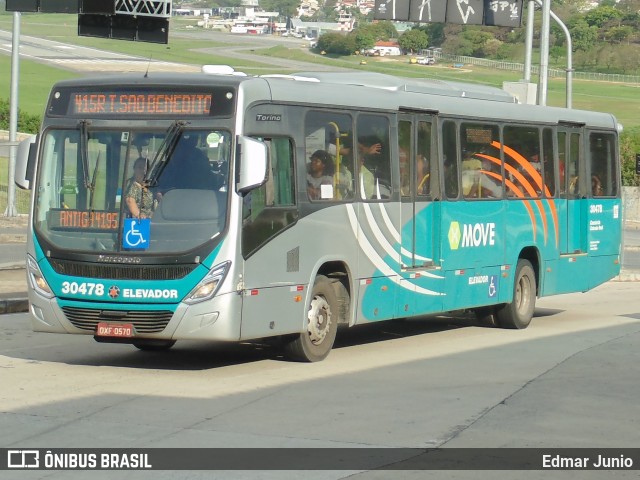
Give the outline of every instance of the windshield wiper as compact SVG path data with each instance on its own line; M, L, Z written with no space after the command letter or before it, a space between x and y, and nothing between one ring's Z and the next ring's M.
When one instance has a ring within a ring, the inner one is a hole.
M93 173L91 180L90 186L88 188L90 189L89 210L93 212L94 208L95 188L97 176L99 168L101 152L98 152L96 159L95 167Z
M79 123L80 135L79 146L81 161L83 172L84 188L88 189L92 188L91 183L89 176L88 153L88 126L91 122L88 120L81 120Z
M149 175L145 176L144 183L146 186L153 187L157 185L158 179L162 173L175 149L180 139L181 134L189 122L182 120L175 120L167 131L167 133L162 143L158 149L148 169Z

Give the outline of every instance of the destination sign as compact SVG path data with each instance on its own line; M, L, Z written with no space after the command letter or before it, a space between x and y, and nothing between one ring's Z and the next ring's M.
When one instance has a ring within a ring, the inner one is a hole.
M195 88L153 88L143 89L139 87L129 88L124 87L105 89L83 87L79 88L61 88L53 91L47 112L51 116L70 116L87 118L106 117L116 118L127 117L192 117L215 116L229 116L234 112L235 92L229 88L200 89Z
M75 93L70 104L70 114L136 114L151 115L160 114L209 115L212 103L212 94L159 94L155 93L133 94Z
M67 209L51 209L48 213L49 216L48 221L49 228L55 230L97 230L110 231L117 230L119 223L119 211L95 211Z

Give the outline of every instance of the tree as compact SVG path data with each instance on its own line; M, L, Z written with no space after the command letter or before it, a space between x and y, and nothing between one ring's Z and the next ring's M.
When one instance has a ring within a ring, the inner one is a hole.
M384 22L360 24L352 33L361 38L368 46L363 47L359 45L358 49L366 48L370 48L378 41L386 41L397 36L397 31L391 22L383 21ZM370 39L373 39L373 43L369 44Z
M602 67L606 67L606 70L609 71L615 62L615 58L616 56L613 47L610 45L605 45L598 50L597 57L597 62L598 66Z
M555 63L559 62L561 58L564 58L567 49L561 46L552 46L549 50L549 54L552 59Z
M376 40L372 32L366 29L358 29L350 35L354 35L355 45L355 49L361 51L373 48L375 44Z
M417 29L413 29L405 32L399 37L398 42L401 48L406 51L410 51L411 53L416 52L427 47L428 45L428 37L426 33L422 30Z
M585 52L589 51L596 43L597 39L597 28L588 24L584 19L577 20L570 29L570 33L573 41L573 52L580 50Z
M440 47L444 42L446 38L445 31L445 23L433 23L418 27L418 29L423 29L427 35L431 46Z
M469 41L472 46L472 55L479 56L484 56L484 51L486 43L495 37L490 33L481 29L470 29L468 28L463 31L462 36L465 39Z
M447 39L443 45L443 49L448 52L454 52L458 55L469 56L473 55L474 51L474 47L472 43L467 39L460 36L454 37L447 37Z
M17 130L24 133L37 134L40 128L41 120L39 116L27 114L18 109ZM5 130L9 130L10 110L10 101L0 98L0 129Z
M485 43L483 48L483 52L484 56L491 57L496 57L500 49L503 44L503 42L495 38L489 38Z
M260 0L260 6L263 10L268 11L272 11L279 12L283 16L293 17L297 16L298 8L300 4L299 0Z
M620 148L622 176L622 182L624 186L640 186L640 176L635 174L635 166L636 164L635 155L640 153L640 128L636 128L628 131L625 130L620 136Z
M346 35L336 32L329 32L319 36L317 48L328 53L338 55L350 55L354 53L356 49L355 40L355 35Z
M618 26L610 28L606 33L607 39L612 43L617 43L619 44L628 39L633 35L634 31L632 27L627 25L622 26Z
M356 30L366 30L370 34L378 41L386 41L392 38L396 38L398 34L396 29L392 22L388 21L382 21L375 23L369 23L361 24Z
M212 2L209 4L211 8L220 7L228 7L235 8L240 7L241 3L241 0L217 0L216 2Z
M622 18L623 14L622 12L611 6L600 6L596 8L589 11L584 15L584 19L589 26L593 26L600 28L604 27L606 23L612 20L616 20L618 21Z
M640 47L631 45L620 45L622 46L613 47L614 53L613 66L619 71L625 74L637 74L640 70Z
M630 16L637 15L640 11L640 0L620 0L617 4L618 10L622 12L626 15L632 15Z

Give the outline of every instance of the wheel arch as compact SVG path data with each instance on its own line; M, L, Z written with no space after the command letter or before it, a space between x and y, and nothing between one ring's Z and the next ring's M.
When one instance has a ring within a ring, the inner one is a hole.
M352 302L354 289L352 282L353 277L347 263L341 260L327 261L320 265L315 275L323 275L334 281L334 288L341 304L338 324L351 324L353 304Z
M517 259L523 259L528 260L531 264L533 268L535 276L536 284L536 296L538 297L540 293L541 273L541 263L540 252L535 246L529 246L522 249Z

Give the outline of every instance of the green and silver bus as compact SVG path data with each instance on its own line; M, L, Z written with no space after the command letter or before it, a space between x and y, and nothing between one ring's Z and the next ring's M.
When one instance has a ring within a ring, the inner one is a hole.
M129 343L143 350L164 350L183 339L241 342L267 338L279 339L290 358L303 361L322 361L332 348L338 327L466 309L507 329L529 326L537 297L588 290L617 276L620 267L622 214L618 138L620 127L611 114L521 104L498 88L439 81L420 81L362 72L250 76L228 69L203 68L203 73L112 76L60 82L53 87L32 156L19 159L15 183L33 191L27 261L31 321L35 331L92 335L97 341Z

